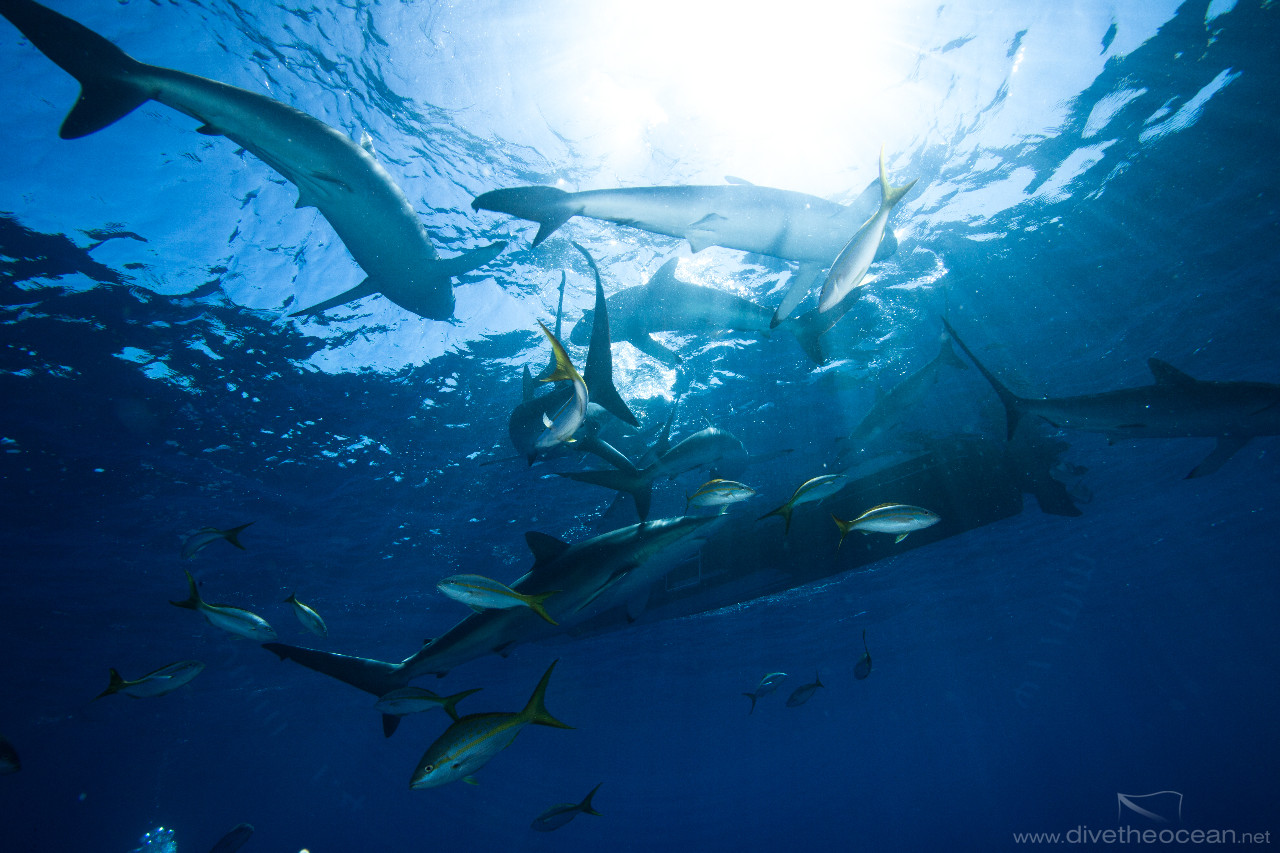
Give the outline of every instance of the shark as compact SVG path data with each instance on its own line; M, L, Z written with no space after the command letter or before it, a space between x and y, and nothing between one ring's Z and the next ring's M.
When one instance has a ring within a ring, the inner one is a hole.
M773 325L779 325L802 302L822 269L829 267L864 224L874 217L880 205L880 184L875 180L848 206L800 192L760 186L735 179L725 185L691 185L619 188L570 192L547 186L528 186L498 189L481 194L472 201L472 209L497 212L540 223L532 244L535 248L575 215L616 223L687 241L695 254L713 245L800 263L800 270L773 316ZM874 258L881 261L897 251L897 239L891 230L884 228Z
M504 250L506 242L498 241L448 259L440 258L405 194L374 156L367 134L360 145L313 116L263 95L185 72L138 62L104 37L33 0L0 0L0 11L36 48L79 81L82 91L58 131L62 139L75 139L100 131L152 100L200 121L197 133L226 137L277 171L298 189L297 207L314 207L328 221L367 277L353 288L290 315L312 315L377 293L408 311L431 320L448 320L454 314L453 278L488 263Z
M1015 394L981 363L946 320L942 320L949 333L996 392L1006 412L1007 434L1011 441L1021 420L1028 416L1038 417L1056 427L1101 433L1113 438L1214 437L1218 441L1210 454L1186 475L1189 479L1213 473L1255 436L1280 434L1280 384L1255 382L1199 380L1157 358L1147 360L1154 384L1061 398L1026 398Z
M828 317L818 318L816 313L790 318L779 324L773 324L773 311L734 294L711 287L692 284L677 277L678 257L665 262L646 284L617 291L608 298L612 339L627 342L666 365L674 367L684 363L680 355L654 338L655 333L667 332L710 335L732 331L767 335L779 325L794 334L810 358L820 363L824 359L816 342L833 324ZM581 346L589 342L595 316L595 310L585 310L582 318L571 328L570 341Z
M716 517L679 516L635 524L572 544L534 530L525 535L535 561L529 571L509 586L516 593L535 596L556 589L543 603L555 626L526 607L488 610L472 613L409 658L393 663L271 642L262 646L275 654L379 697L428 675L443 677L456 667L492 653L506 655L514 647L568 631L585 620L620 605L629 605L629 616L637 615L634 602L646 600L648 588L702 543L694 534L716 521ZM383 715L384 734L390 735L398 724L399 717Z

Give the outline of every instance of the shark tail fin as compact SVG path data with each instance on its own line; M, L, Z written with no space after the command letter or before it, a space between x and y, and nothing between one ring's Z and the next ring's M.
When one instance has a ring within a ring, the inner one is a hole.
M1006 411L1007 427L1007 438L1012 439L1023 412L1023 403L1022 399L1009 390L1002 382L981 363L970 349L958 335L948 321L944 317L942 321L950 336L966 354L995 391Z
M472 203L473 210L487 210L504 213L539 223L540 228L531 246L536 247L579 211L570 201L571 194L553 187L537 186L528 186L490 191L475 198Z
M884 149L882 145L879 164L880 176L880 183L883 201L882 206L892 209L907 194L918 180L914 179L905 185L893 187L889 184L884 162Z
M440 704L447 714L455 721L459 719L456 707L457 703L468 696L479 691L484 688L475 688L467 690L442 698Z
M151 99L151 93L135 79L139 70L145 67L108 40L77 22L30 0L7 0L0 9L0 14L9 19L35 47L76 79L81 85L80 95L62 123L59 134L64 140L83 137L108 126Z
M234 546L245 551L245 547L239 540L239 534L255 522L252 521L245 524L227 530L224 535L227 541Z
M633 426L638 426L639 422L614 386L611 346L611 337L607 304L598 267L588 251L575 241L573 246L583 254L593 272L595 283L595 301L592 320L591 336L585 368L585 380L592 400L616 417Z
M552 625L558 625L558 623L548 614L543 605L543 601L561 591L553 590L543 593L529 596L527 599L528 606L539 616Z
M598 783L588 794L579 805L579 809L586 814L598 816L603 816L592 806L592 798L603 783Z
M292 660L308 668L334 678L378 697L408 684L398 665L381 661L298 647L273 642L262 644L263 648L274 653L282 660Z
M574 381L584 381L572 363L570 358L561 343L549 329L542 322L538 321L539 326L551 344L556 364L556 368L551 374L539 380L543 382L552 382L565 380Z
M789 534L790 525L794 508L792 504L789 502L757 518L757 521L765 519L775 515L780 516L784 519L784 535Z
M95 700L115 693L125 686L125 679L113 668L109 668L109 683L106 689L96 696Z
M531 723L553 727L571 729L572 727L557 719L548 712L545 706L545 694L552 672L558 662L557 658L546 670L539 682L521 715Z
M751 706L749 711L749 715L753 713L756 703L757 697L754 693L750 693L744 692L742 695L750 699L751 701Z
M186 609L197 610L201 602L196 583L190 572L184 570L189 584L189 598L179 601L169 601L172 605Z
M629 494L635 499L639 516L642 521L647 519L652 499L652 474L645 471L635 473L619 470L606 470L571 472L559 472L559 476Z

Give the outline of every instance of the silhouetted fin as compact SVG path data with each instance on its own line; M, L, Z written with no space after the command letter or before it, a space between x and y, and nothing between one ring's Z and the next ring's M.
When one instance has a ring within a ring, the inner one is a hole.
M802 263L797 272L792 278L782 300L770 321L770 328L775 328L788 318L812 290L813 284L821 270L819 265Z
M254 827L247 823L241 823L220 839L208 853L233 853L241 848L254 833Z
M367 278L359 284L345 292L304 309L291 313L287 316L294 317L318 314L330 309L380 292L377 286L371 279Z
M1195 478L1208 475L1219 469L1232 455L1243 447L1249 440L1250 436L1223 436L1218 439L1216 447L1208 456L1187 475L1187 479Z
M981 363L944 317L942 322L948 333L956 343L965 353L992 387L1005 408L1007 424L1007 438L1012 439L1022 415L1022 399L1012 392L993 374Z
M390 738L397 729L400 723L401 717L396 715L382 714L382 729L385 737Z
M641 521L647 520L652 500L652 475L641 472L634 473L620 470L595 470L574 472L557 472L559 476L629 494L635 499L637 512Z
M454 277L462 275L488 263L500 254L507 246L506 241L497 241L488 245L467 251L455 257L437 260L436 265L432 267L432 274L444 277Z
M528 531L525 535L526 541L535 559L534 568L556 559L571 547L568 543L557 538L537 531Z
M588 389L589 399L624 421L638 427L639 422L614 387L608 312L599 269L589 253L574 241L573 246L583 254L593 272L595 280L595 305L591 340L583 377Z
M474 210L491 210L538 222L540 228L531 246L536 247L574 215L578 213L571 200L570 194L553 187L532 186L528 187L501 189L485 193L475 198L471 205Z
M406 686L407 682L398 665L381 661L298 647L280 643L265 643L262 647L276 654L282 660L292 660L304 666L379 697L393 690Z
M1164 361L1151 357L1148 361L1148 365L1157 385L1163 385L1186 388L1197 384L1198 380Z

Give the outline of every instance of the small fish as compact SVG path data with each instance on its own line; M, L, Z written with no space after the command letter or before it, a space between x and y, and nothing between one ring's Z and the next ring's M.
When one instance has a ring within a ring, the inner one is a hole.
M869 675L872 668L872 661L866 643L866 632L864 628L862 635L864 646L864 654L859 660L855 666L854 672L856 680L865 680Z
M551 343L557 369L540 382L551 382L567 380L572 382L574 394L561 408L553 420L548 414L543 413L543 424L546 429L535 441L535 448L543 450L574 441L574 434L587 418L588 390L584 380L574 366L559 340L539 321L538 325Z
M483 688L470 689L450 696L442 697L426 689L411 686L394 690L380 697L374 708L382 713L394 716L402 716L426 711L438 707L443 708L454 721L458 720L455 703Z
M833 514L832 517L841 533L837 551L850 530L858 530L863 533L880 532L896 534L895 544L902 541L911 532L932 526L940 521L940 517L927 509L908 505L887 503L875 506L856 518L848 521L843 521Z
M879 159L881 198L880 208L862 226L833 262L822 290L818 309L820 313L827 313L843 300L845 296L861 283L874 259L886 229L889 216L896 205L915 184L916 179L901 187L891 187L888 182L884 161L884 150L882 146Z
M736 481L721 479L712 479L702 485L691 495L686 495L686 514L690 506L699 507L719 506L722 512L729 505L749 499L757 493L750 487Z
M252 521L243 525L225 530L212 527L206 527L192 534L185 540L181 552L181 559L192 559L200 551L215 541L224 539L241 550L245 550L238 537L241 532L254 523Z
M0 734L0 775L6 775L17 773L21 768L21 761L15 748L11 742L4 736Z
M837 493L844 487L848 479L846 474L832 474L818 476L803 483L785 504L761 516L756 520L762 520L774 515L782 516L785 521L784 534L788 533L794 508L800 504L820 501Z
M749 714L753 713L757 699L776 690L779 682L788 675L782 672L773 672L765 675L761 680L753 692L745 693L741 694L751 699L751 707Z
M578 813L600 816L600 812L596 811L592 805L592 797L603 783L599 783L580 803L564 803L551 807L536 818L531 824L531 828L537 831L548 832L560 828L572 820Z
M212 625L226 631L257 641L274 641L277 637L276 633L267 622L260 617L246 610L218 604L209 604L201 599L195 582L189 571L185 572L189 585L189 598L182 601L169 601L172 605L197 611Z
M314 609L298 600L292 593L284 602L293 605L295 614L300 622L306 629L319 636L327 638L327 626L323 619Z
M136 698L162 696L176 690L192 680L205 668L205 663L193 660L186 660L167 665L145 675L139 679L131 681L125 679L113 668L109 668L109 686L94 699L117 693L128 695Z
M806 703L813 696L817 689L826 686L821 683L820 678L815 672L815 682L803 685L795 690L786 701L786 707L797 707Z
M535 594L521 594L503 584L483 576L472 574L461 574L445 578L437 584L438 589L449 597L464 603L478 611L493 609L511 609L519 607L528 607L552 625L557 625L544 608L543 601L560 591L556 590Z
M558 661L554 661L545 672L524 709L519 713L500 712L467 715L452 723L445 732L430 745L414 770L410 783L411 790L437 786L460 779L467 780L497 754L511 744L520 731L530 723L568 729L573 727L555 719L544 706L545 692L552 673Z

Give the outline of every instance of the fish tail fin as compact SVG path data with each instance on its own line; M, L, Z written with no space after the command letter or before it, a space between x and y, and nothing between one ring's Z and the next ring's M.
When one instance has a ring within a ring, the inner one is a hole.
M841 533L840 539L837 548L837 552L842 545L845 538L853 527L854 520L845 521L839 518L834 514L830 515Z
M234 546L242 550L246 550L244 545L239 540L239 534L256 522L252 521L245 524L227 530L224 534L227 541Z
M553 717L545 708L545 694L552 672L558 662L557 658L546 670L523 711L520 714L531 723L553 727L569 729L574 728Z
M649 513L652 497L652 480L653 472L650 468L636 473L619 470L600 470L573 472L558 472L558 475L575 481L595 485L630 494L635 500L640 520L646 520Z
M196 583L190 572L184 570L189 586L189 598L179 601L170 601L171 605L187 609L197 610L201 602Z
M549 375L539 381L546 382L552 382L565 380L576 381L584 381L572 363L567 353L560 342L548 328L542 322L538 321L539 326L551 344L557 368Z
M1012 439L1023 413L1024 400L1012 392L989 370L979 361L972 351L958 335L948 321L944 317L942 321L951 337L961 348L993 388L1005 409L1007 424L1007 438Z
M440 700L440 705L451 718L455 721L459 719L456 708L457 703L463 699L483 689L484 688L476 688L467 690L445 697Z
M388 714L381 714L381 720L383 733L385 738L391 737L398 728L401 720L399 716Z
M759 517L757 521L776 515L784 518L784 535L789 534L790 525L794 508L791 503L787 503Z
M638 420L621 397L614 384L611 348L611 337L607 304L598 267L589 252L578 243L572 242L573 246L583 254L593 272L595 284L595 300L592 319L592 328L584 374L584 378L590 393L590 399L618 418L634 426L639 426Z
M125 685L125 679L113 668L109 668L109 683L106 689L96 696L94 700L116 693Z
M579 805L579 809L585 814L599 816L603 815L593 807L592 802L593 797L603 783L598 783L588 794Z
M914 179L905 185L893 187L889 184L884 161L884 147L882 146L879 163L880 177L880 183L883 199L882 204L889 208L894 207L910 190L919 179Z
M552 619L543 606L543 602L548 598L559 593L559 590L553 590L543 593L529 596L526 600L530 608L538 615L546 621L553 625L559 625L556 621Z
M31 0L6 0L0 11L37 48L80 83L81 89L78 99L65 118L59 130L60 138L67 139L83 137L108 126L151 99L151 92L138 81L139 71L146 67L129 56L113 43L79 23Z
M751 701L751 706L749 711L749 715L753 714L756 703L757 697L754 693L744 692L742 695L750 699Z
M824 364L827 360L827 354L821 344L821 337L835 325L829 316L811 312L789 319L783 324L792 334L810 360L819 365Z
M535 248L580 210L570 201L571 194L553 187L529 186L490 191L475 198L472 203L473 210L488 210L507 214L539 223L540 228L531 245Z

